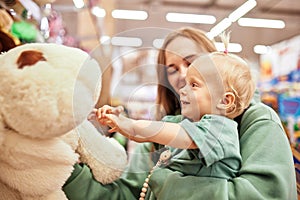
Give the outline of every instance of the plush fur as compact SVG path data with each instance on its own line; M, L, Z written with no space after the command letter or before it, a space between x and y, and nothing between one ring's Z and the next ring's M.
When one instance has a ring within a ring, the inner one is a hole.
M109 183L119 177L126 164L127 158L124 148L115 141L102 136L86 118L98 97L100 86L95 83L101 83L100 69L96 61L92 59L82 50L55 44L44 44L33 43L19 46L14 48L0 56L0 173L0 199L13 200L29 199L40 200L56 200L67 199L61 188L73 170L73 165L79 160L88 164L91 168L95 178L102 183Z

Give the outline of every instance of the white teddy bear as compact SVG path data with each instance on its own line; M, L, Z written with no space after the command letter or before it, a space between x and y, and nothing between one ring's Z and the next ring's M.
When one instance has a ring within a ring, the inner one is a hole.
M108 183L119 177L127 162L127 156L124 148L113 139L109 139L101 135L91 123L86 120L88 114L92 109L99 93L100 74L100 68L97 62L85 52L79 49L55 44L34 43L18 46L0 56L0 173L0 199L11 200L56 200L67 199L61 188L71 174L74 164L79 160L89 165L95 178L102 183Z

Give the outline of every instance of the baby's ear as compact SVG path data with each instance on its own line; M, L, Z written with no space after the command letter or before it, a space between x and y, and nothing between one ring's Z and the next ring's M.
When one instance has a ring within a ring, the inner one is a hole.
M217 108L225 110L233 107L235 102L235 95L231 92L226 92L223 96L219 103L217 104Z

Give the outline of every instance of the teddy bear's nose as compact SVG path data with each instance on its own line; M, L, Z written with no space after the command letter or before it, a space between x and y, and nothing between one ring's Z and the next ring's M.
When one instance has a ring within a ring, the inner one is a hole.
M34 50L26 50L28 51L23 51L20 55L17 61L18 68L21 69L22 69L26 66L32 66L38 62L41 61L46 61L46 59L44 58L42 53L38 51Z

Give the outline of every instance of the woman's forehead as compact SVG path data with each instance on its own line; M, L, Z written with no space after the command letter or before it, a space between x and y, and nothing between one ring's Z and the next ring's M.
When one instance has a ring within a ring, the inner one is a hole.
M203 51L202 50L197 44L195 41L185 37L180 37L182 36L178 37L173 40L167 45L165 50L167 55L173 54L181 57L185 57L190 55L193 54L198 54Z
M219 74L219 70L218 68L213 61L209 55L202 55L194 60L191 64L189 68L189 70L193 71L193 73L199 72L197 73L199 73L203 76L207 77L211 77L215 76Z

